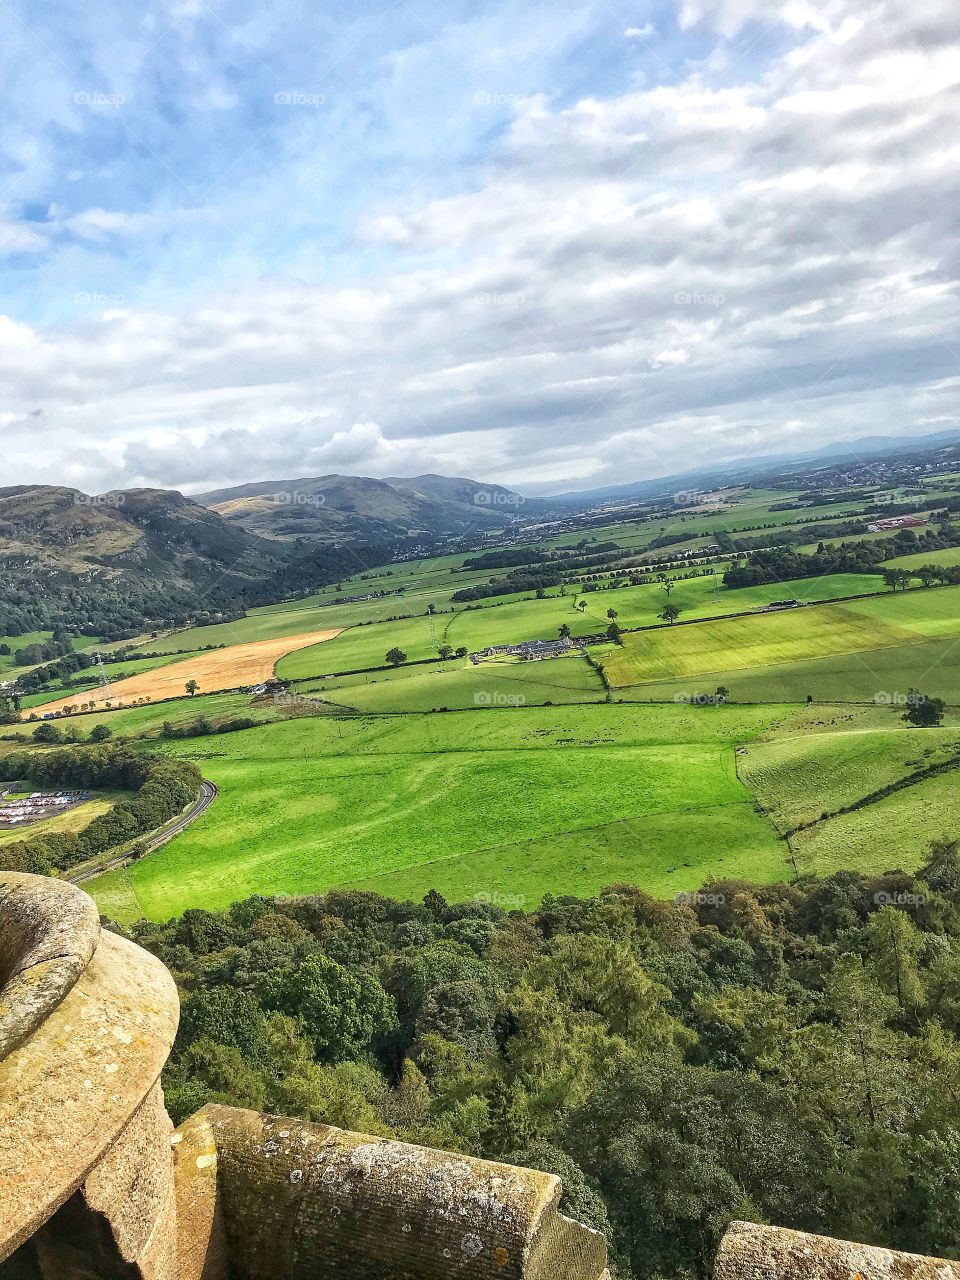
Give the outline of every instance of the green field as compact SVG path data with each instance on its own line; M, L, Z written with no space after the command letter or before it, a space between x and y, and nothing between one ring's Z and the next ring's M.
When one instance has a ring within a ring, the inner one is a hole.
M606 656L607 674L615 687L707 675L901 646L936 636L960 635L960 587L914 591L860 600L686 626L669 627L625 635L623 646Z
M122 920L169 917L191 906L219 908L252 893L295 895L346 886L416 900L433 887L454 901L482 894L503 905L534 907L545 893L589 895L611 882L629 881L665 898L725 875L767 881L846 867L919 866L930 839L955 829L957 773L923 781L847 815L821 818L960 751L960 721L953 711L942 728L916 731L902 721L902 702L911 686L960 705L960 587L889 593L878 574L838 574L738 590L721 586L728 555L692 577L673 570L670 597L659 582L612 586L606 569L592 590L550 588L541 600L529 592L454 605L453 592L500 576L504 570L466 570L462 553L382 566L303 598L255 610L238 622L191 628L143 644L169 657L131 663L174 661L174 651L342 628L337 638L281 658L276 675L292 684L290 706L228 693L77 718L81 730L103 721L120 733L155 738L164 722L251 715L264 724L240 733L170 742L150 747L193 759L221 791L213 807L181 836L132 867L101 876L92 886L102 910ZM793 495L781 491L735 490L721 510L628 520L550 538L545 545L585 549L611 540L632 557L666 532L692 532L699 538L650 552L665 557L731 530L841 521L856 503L773 512ZM565 623L576 637L605 632L612 608L625 631L622 645L599 643L592 650L614 688L609 692L583 655L527 664L507 659L435 661L440 644L469 650L555 636ZM727 687L727 706L699 706L684 700ZM385 653L396 645L416 664L385 669ZM680 626L657 625L667 600L682 609ZM337 596L400 590L384 599L334 603ZM786 597L808 606L769 614L757 610ZM960 562L960 551L921 555L920 561ZM327 704L321 715L297 696Z
M921 552L903 555L884 563L890 566L914 569L930 564L952 567L960 564L960 547L952 547L935 551Z
M326 698L335 703L368 711L391 712L552 704L598 701L605 699L605 689L596 671L579 655L535 663L485 661L478 667L458 661L421 669L408 667L318 683ZM314 695L309 684L297 691Z
M778 708L622 708L605 705L568 708L509 709L380 719L292 721L234 735L175 744L177 753L194 759L222 791L214 807L186 833L134 867L94 882L93 889L105 910L136 893L138 912L160 920L191 906L221 907L250 893L295 894L359 884L386 892L400 881L416 897L437 886L459 899L484 892L536 901L546 892L593 892L612 880L628 878L662 894L693 888L710 876L744 871L765 880L783 875L785 849L735 774L733 747L773 725L784 713ZM724 840L713 838L719 819Z
M17 650L21 649L33 644L46 643L52 639L52 632L46 631L26 633L18 636L6 636L0 635L0 644L6 644L12 650L9 655L0 655L0 674L17 673L34 669L31 667L16 667L14 663L14 656ZM79 636L73 638L71 642L73 649L78 650L88 648L99 643L96 637Z
M618 700L668 701L700 692L710 693L720 686L728 688L730 700L740 702L804 703L809 695L817 702L879 702L915 688L954 705L960 704L960 639L951 637L825 657L749 668L725 668L692 681L690 677L645 683L616 690Z
M278 663L277 674L284 679L300 679L382 665L387 651L398 645L413 661L436 656L438 643L477 651L489 645L509 644L531 639L554 639L564 623L575 637L601 633L609 626L608 609L615 609L621 627L655 626L668 598L659 584L591 591L579 597L586 605L582 611L575 606L575 595L548 595L544 600L511 598L481 602L482 607L437 613L433 619L436 643L425 611L415 618L353 626L332 640L290 654ZM718 577L706 576L677 580L670 597L688 619L748 611L783 597L786 590L794 598L817 601L881 590L881 580L875 575L831 575L789 583L789 589L780 584L730 591L722 589Z
M738 761L739 774L781 832L792 830L801 824L818 820L824 812L833 812L912 773L960 755L960 728L956 727L913 731L887 722L880 727L863 727L863 717L857 717L858 727L831 728L762 740L741 748ZM892 716L882 716L882 722L892 721Z
M924 853L932 840L946 838L952 840L960 839L960 818L956 798L960 790L960 774L953 772L924 781L913 787L896 792L865 808L832 819L801 832L791 840L798 872L825 875L845 868L879 871L902 868L914 869L922 863Z

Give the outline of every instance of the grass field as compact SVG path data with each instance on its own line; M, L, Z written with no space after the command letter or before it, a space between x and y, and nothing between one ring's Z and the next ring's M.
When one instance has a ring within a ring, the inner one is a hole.
M157 735L166 721L174 725L186 724L201 716L207 717L213 721L238 717L252 718L267 722L278 718L277 709L271 704L254 704L251 695L242 693L220 693L205 695L200 694L192 698L181 697L174 701L152 703L137 707L83 714L71 717L69 724L85 735L96 725L102 723L110 727L116 736L127 735L134 736ZM64 721L58 727L65 728Z
M960 789L960 774L952 772L924 781L913 787L896 792L865 808L832 819L801 832L791 839L798 871L824 875L846 868L878 871L900 868L914 869L921 864L931 841L945 837L954 840L960 838L960 812L957 805L957 796Z
M330 639L338 633L314 631L202 653L118 680L105 689L89 693L74 692L67 697L38 705L32 709L38 713L61 710L66 705L95 701L100 708L107 704L130 703L142 698L158 699L185 696L185 683L196 679L202 692L214 692L262 682L272 677L277 661L293 649Z
M46 643L52 639L52 632L40 631L16 636L0 636L0 644L6 644L11 649L11 653L7 655L0 654L0 674L16 674L33 669L33 667L16 667L14 661L16 651L33 644ZM96 637L78 636L72 639L71 643L74 650L89 648L99 643Z
M952 705L960 704L960 637L921 641L884 648L749 668L727 668L700 678L692 690L690 677L664 681L654 681L616 690L618 700L668 701L697 692L711 692L719 686L727 687L731 701L746 702L803 703L810 695L818 702L870 702L907 694L910 688L919 688L929 696L940 697Z
M276 724L219 739L177 743L177 753L195 759L222 791L213 809L178 839L128 870L94 881L93 890L104 910L120 911L134 892L140 913L162 920L189 905L219 907L252 892L292 894L315 892L337 885L390 886L402 881L415 897L438 885L458 899L482 893L521 896L533 903L546 892L593 892L612 879L626 878L660 892L690 890L711 874L731 874L738 866L765 880L783 875L785 850L735 774L733 745L758 735L784 714L778 708L621 708L606 706L519 709L338 721L315 719ZM714 837L721 820L724 840Z
M64 833L77 832L83 829L97 817L110 810L123 793L96 793L90 800L64 813L44 819L36 823L22 825L16 828L0 830L0 846L26 839L32 836L55 832Z
M915 569L928 564L952 567L960 564L960 547L952 547L930 552L920 552L903 555L884 563L889 566Z
M910 731L888 716L889 727L847 728L760 740L740 749L738 764L741 779L747 784L780 832L819 819L824 812L833 812L913 772L935 765L960 754L960 727Z
M333 702L367 711L390 712L445 710L487 706L496 707L571 703L604 700L605 690L599 676L583 657L573 656L557 660L537 663L485 662L478 668L460 661L432 666L426 669L406 668L318 683L327 698ZM311 685L306 685L300 692L311 692Z
M960 587L911 592L835 604L630 634L624 637L624 645L606 656L606 670L613 685L620 686L720 673L888 648L939 636L960 635Z
M595 669L579 656L538 663L446 661L384 669L386 650L398 645L411 661L435 658L440 644L469 649L555 636L565 622L576 637L605 632L612 607L622 628L651 627L668 600L659 583L598 588L578 596L576 587L453 605L452 592L503 573L463 569L464 554L381 566L304 598L256 610L238 622L194 628L142 643L153 651L231 645L164 667L140 671L129 680L173 681L180 701L82 716L84 730L103 719L118 733L156 735L165 720L251 715L265 723L242 733L167 742L152 748L193 759L221 791L213 808L176 840L129 868L100 876L92 887L102 910L120 919L167 918L191 906L219 908L251 893L299 894L346 886L411 899L435 888L454 901L483 894L507 906L535 907L545 892L589 895L613 881L629 881L665 898L723 875L766 881L846 867L919 866L930 839L956 828L958 774L924 781L848 815L821 817L960 751L960 715L951 711L943 728L919 731L904 725L899 704L911 686L960 704L960 587L889 593L877 574L833 575L729 592L715 574L674 578L670 599L690 624L626 632L623 647L605 643L592 650L615 687L609 697ZM718 509L630 520L548 539L548 545L574 548L612 540L632 556L666 531L697 532L701 545L720 531L843 520L855 503L776 512L785 492L741 489ZM324 701L334 713L289 720L287 708L210 690L253 683L263 675L195 676L194 661L235 664L258 648L295 693ZM674 699L712 692L721 684L730 690L727 706L695 706ZM786 596L811 606L773 614L750 612ZM379 589L403 594L345 604L334 599ZM192 701L181 696L191 674L204 692ZM780 834L813 823L786 841Z
M438 644L445 643L477 652L485 646L556 637L562 624L568 625L574 637L603 633L609 624L608 609L615 609L622 627L654 626L668 599L660 586L656 584L593 591L581 596L586 609L576 609L572 590L567 596L549 595L543 600L510 598L480 602L482 607L437 613L434 618L435 640L425 611L416 617L351 627L323 647L305 648L280 661L277 670L282 679L300 679L382 665L387 651L397 645L414 661L436 656ZM669 599L682 609L685 619L751 610L784 596L785 588L780 584L729 591L720 588L719 578L705 576L677 580ZM877 575L830 575L817 579L807 579L789 584L789 593L796 598L819 601L881 589Z

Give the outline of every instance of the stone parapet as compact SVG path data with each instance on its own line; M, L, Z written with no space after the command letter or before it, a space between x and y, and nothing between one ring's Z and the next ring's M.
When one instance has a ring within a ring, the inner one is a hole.
M561 1216L557 1207L563 1187L552 1175L228 1107L209 1106L189 1121L174 1138L184 1185L192 1183L194 1165L208 1176L214 1160L217 1176L203 1197L203 1223L222 1223L213 1233L213 1257L229 1253L232 1274L242 1280L300 1280L328 1274L342 1280L446 1280L449 1276L472 1280L598 1280L607 1265L604 1237ZM201 1268L184 1274L194 1280L207 1275ZM219 1206L208 1203L214 1187ZM209 1276L220 1274L215 1260Z
M719 1249L714 1280L857 1280L955 1280L960 1280L960 1263L898 1252L800 1232L736 1221L726 1233Z

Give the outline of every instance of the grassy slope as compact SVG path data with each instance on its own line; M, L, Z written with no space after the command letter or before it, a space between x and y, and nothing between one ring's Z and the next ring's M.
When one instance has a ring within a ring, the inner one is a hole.
M925 730L908 729L891 710L884 728L849 729L782 737L752 743L740 750L739 773L781 832L820 818L823 812L839 809L911 773L960 754L960 727Z
M623 647L607 656L607 673L615 686L752 668L885 648L943 636L960 635L960 587L884 596L839 604L632 634L625 637Z
M427 669L407 668L322 683L329 700L363 710L391 712L466 708L485 705L495 706L555 704L603 700L605 690L595 670L581 657L570 657L531 664L499 662L483 663L480 667L464 666L462 662L442 664Z
M189 905L222 906L249 893L305 893L345 884L403 884L418 897L437 883L460 899L481 892L520 894L532 902L545 892L594 891L612 879L628 878L661 891L692 888L708 874L744 866L763 879L784 874L784 850L734 774L733 744L761 733L783 714L781 709L628 708L585 706L346 721L308 720L275 725L216 740L177 744L178 753L194 757L222 792L213 810L176 841L104 886L112 905L130 889L115 882L129 878L144 911L163 919Z
M960 839L960 814L956 798L960 790L960 775L953 771L895 793L873 805L819 824L791 838L799 870L824 875L843 868L882 870L901 867L914 868L922 863L931 840L942 838Z
M723 669L697 680L692 690L690 677L645 683L616 691L617 699L667 701L691 692L711 692L720 685L728 687L731 700L749 702L803 703L810 694L819 702L839 701L866 702L906 693L911 687L920 688L929 696L938 696L955 705L960 703L960 639L952 637L876 649L745 669Z

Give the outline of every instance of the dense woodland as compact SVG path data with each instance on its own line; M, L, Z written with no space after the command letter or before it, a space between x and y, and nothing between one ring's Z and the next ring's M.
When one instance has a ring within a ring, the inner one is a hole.
M171 966L181 987L184 1019L165 1083L168 1105L178 1121L211 1098L541 1167L564 1177L567 1211L609 1232L620 1280L705 1279L718 1238L731 1218L746 1217L957 1258L960 1250L960 863L957 845L943 842L917 877L895 871L876 878L843 871L825 880L763 886L725 881L667 903L627 886L613 886L592 900L547 898L536 912L503 911L495 895L453 906L433 892L420 904L349 892L296 900L248 899L220 915L192 909L164 926L141 922L132 934Z

